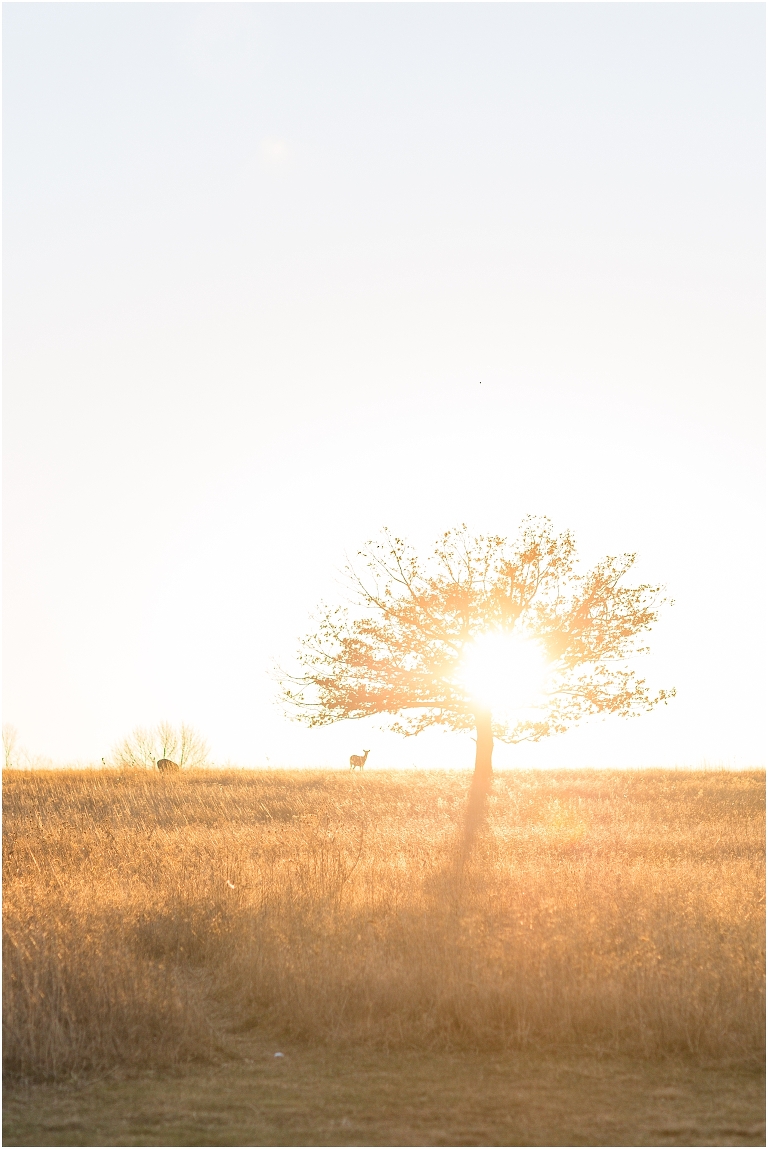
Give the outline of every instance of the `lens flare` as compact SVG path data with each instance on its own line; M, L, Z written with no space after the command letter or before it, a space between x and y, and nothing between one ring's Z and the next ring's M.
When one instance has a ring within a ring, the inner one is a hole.
M541 696L547 667L545 654L540 644L533 639L497 632L490 632L480 636L466 647L457 675L457 680L477 702L495 714L511 713L535 705Z

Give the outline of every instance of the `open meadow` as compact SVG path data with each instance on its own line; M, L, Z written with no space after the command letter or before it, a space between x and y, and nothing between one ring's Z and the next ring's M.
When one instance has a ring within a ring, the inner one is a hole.
M515 771L496 776L484 820L470 839L463 823L469 776L453 773L248 771L210 769L165 776L145 771L6 771L4 778L4 1045L8 1144L764 1144L761 1074L764 1056L764 771Z

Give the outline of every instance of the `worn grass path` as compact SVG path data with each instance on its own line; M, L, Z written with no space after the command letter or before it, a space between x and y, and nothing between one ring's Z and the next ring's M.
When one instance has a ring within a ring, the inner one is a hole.
M669 1061L656 1063L612 1056L569 1055L381 1053L287 1047L283 1059L274 1058L275 1047L244 1040L237 1059L163 1075L151 1073L68 1085L14 1086L4 1094L4 1144L37 1146L422 1145L682 1145L765 1145L765 1089L763 1073Z

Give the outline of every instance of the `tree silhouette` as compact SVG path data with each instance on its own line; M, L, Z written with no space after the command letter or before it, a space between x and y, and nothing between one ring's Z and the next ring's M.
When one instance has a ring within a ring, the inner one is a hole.
M171 759L182 767L199 767L207 764L209 750L206 742L192 727L184 723L177 727L164 720L151 729L137 728L113 749L110 758L111 765L124 769L155 769L158 760Z
M589 716L600 714L636 715L674 696L674 690L661 690L654 696L629 663L634 656L647 652L638 639L657 620L661 588L652 585L626 586L622 581L635 561L635 555L607 556L585 575L577 574L575 545L571 532L555 533L549 520L527 517L513 542L498 536L471 536L466 526L444 533L427 559L421 560L406 542L387 531L359 553L364 573L349 564L346 571L352 593L348 606L321 607L316 631L303 640L298 654L301 673L283 676L283 696L297 718L312 727L347 719L389 714L393 730L410 736L432 726L476 732L475 782L486 785L491 775L494 738L507 743L534 741L566 730ZM498 650L497 664L502 670L505 645L511 638L509 650L537 650L542 658L541 682L531 683L531 698L521 704L503 697L494 705L466 679L467 659L487 648L490 635Z

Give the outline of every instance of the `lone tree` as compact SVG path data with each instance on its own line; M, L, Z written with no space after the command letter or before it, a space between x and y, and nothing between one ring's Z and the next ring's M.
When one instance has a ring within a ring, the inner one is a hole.
M515 542L496 536L471 536L465 526L444 533L426 560L420 560L406 542L387 531L358 554L365 572L346 567L353 592L348 606L321 609L317 630L303 640L299 655L301 673L283 676L283 695L298 719L311 727L375 715L392 715L391 729L410 736L430 727L476 731L475 785L487 786L491 777L494 738L506 743L532 742L566 730L592 714L636 715L672 698L674 689L652 694L628 663L648 649L638 641L657 619L661 588L649 585L623 585L636 555L608 556L586 574L577 574L574 538L568 531L556 535L549 520L527 517Z

